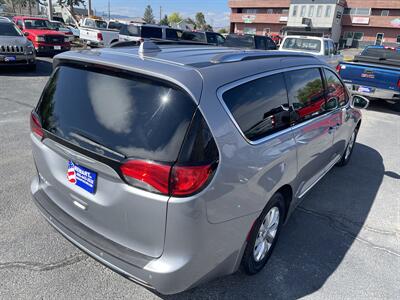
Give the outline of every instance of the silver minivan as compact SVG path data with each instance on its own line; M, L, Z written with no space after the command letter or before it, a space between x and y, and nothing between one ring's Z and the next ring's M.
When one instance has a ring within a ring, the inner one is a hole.
M350 159L361 122L360 108L368 106L368 101L361 97L352 98L335 71L311 55L273 51L248 51L203 45L184 45L176 43L156 43L145 41L138 47L117 47L106 49L63 53L55 57L54 70L31 117L31 139L37 174L30 185L33 199L46 219L65 237L88 254L125 277L164 294L177 293L219 276L234 273L240 266L249 274L255 274L263 268L270 256L285 221L306 193L335 165L344 166Z

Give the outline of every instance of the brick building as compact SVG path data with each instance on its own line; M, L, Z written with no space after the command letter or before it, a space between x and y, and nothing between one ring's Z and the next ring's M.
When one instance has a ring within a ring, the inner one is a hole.
M388 45L400 44L400 0L231 0L228 2L231 9L230 26L231 32L257 34L280 33L286 28L293 28L293 22L300 17L303 18L311 19L313 24L320 24L322 19L332 15L332 26L334 21L339 23L339 41L342 45L363 46L367 44L381 43L382 42ZM325 30L320 30L325 35L336 35L336 33ZM325 24L324 25L326 29L335 27ZM305 27L307 26L299 24L298 28ZM309 28L310 31L316 28Z

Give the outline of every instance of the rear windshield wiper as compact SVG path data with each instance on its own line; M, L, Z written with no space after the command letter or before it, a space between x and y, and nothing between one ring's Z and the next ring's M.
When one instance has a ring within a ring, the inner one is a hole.
M73 132L71 132L70 135L71 136L88 144L95 147L120 157L122 158L126 158L126 156L118 152L103 145L102 145L95 141L79 133Z

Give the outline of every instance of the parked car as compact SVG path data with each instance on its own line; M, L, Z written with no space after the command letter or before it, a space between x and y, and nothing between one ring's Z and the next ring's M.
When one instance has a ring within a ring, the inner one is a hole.
M343 56L337 49L332 39L319 37L309 36L285 36L282 42L281 42L279 50L286 51L308 53L315 55L327 63L332 67L335 68L339 62L343 61Z
M51 28L55 30L63 33L68 37L70 42L71 42L75 39L74 36L73 31L64 24L58 21L50 20L52 21L49 21Z
M123 24L120 30L119 35L119 41L139 41L145 38L150 38L170 40L179 40L182 34L182 30L172 28L168 26L163 26L148 24L142 24L132 23L130 24Z
M4 20L0 19L0 66L25 66L31 69L36 69L36 62L34 48L33 44L26 38L16 25L9 20Z
M165 294L177 293L218 276L235 272L241 264L248 274L257 273L264 267L272 252L285 221L307 192L335 165L346 165L350 159L361 122L361 114L357 107L365 107L369 101L359 96L351 98L336 72L312 55L271 51L245 51L212 46L156 43L145 41L138 47L116 47L105 50L62 53L54 58L55 69L38 103L31 115L31 139L37 174L30 185L33 199L46 219L72 243L123 276ZM306 108L317 100L321 105L306 112Z
M14 23L19 27L27 38L33 43L36 53L41 54L49 54L51 55L59 53L70 50L70 45L69 38L62 32L57 31L52 28L48 20L44 18L38 18L23 16L17 16L13 18Z
M119 36L118 31L112 29L108 29L108 25L106 21L90 18L84 18L79 29L80 31L80 39L85 43L90 46L95 47L107 47L118 40Z
M226 38L224 45L226 47L242 48L249 49L271 50L275 50L278 48L274 42L270 37L258 35L242 34L229 34Z
M0 21L3 21L12 22L9 18L1 16L0 17Z
M205 43L207 44L219 46L224 44L225 40L225 38L220 34L215 32L203 31L184 31L182 34L181 39L183 40L196 42Z
M386 101L392 104L394 109L400 111L400 48L396 48L381 46L368 46L360 54L355 57L353 62L341 62L337 67L338 72L352 93L365 96L371 99L376 99Z

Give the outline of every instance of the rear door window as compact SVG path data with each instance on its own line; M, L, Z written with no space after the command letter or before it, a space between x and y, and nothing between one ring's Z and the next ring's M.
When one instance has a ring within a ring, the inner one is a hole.
M256 49L260 49L264 50L267 49L266 40L264 38L260 37L255 37Z
M120 72L101 69L66 66L60 66L50 80L44 92L37 108L37 113L45 130L58 137L98 154L117 159L123 156L167 162L172 162L176 160L187 129L196 108L194 101L184 92L177 87L163 82L133 74L125 75Z
M292 124L297 124L325 113L326 109L325 106L325 102L323 82L319 68L310 68L308 69L304 69L287 72L285 73L286 81L288 88L289 101L292 108L291 119Z
M167 28L166 31L166 39L171 40L178 40L179 38L179 33L181 32L175 29L173 29Z
M222 97L225 104L233 116L234 119L244 134L249 140L254 141L289 127L290 123L289 117L287 93L283 75L281 74L276 74L251 81L233 88L225 92Z

